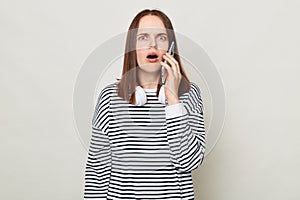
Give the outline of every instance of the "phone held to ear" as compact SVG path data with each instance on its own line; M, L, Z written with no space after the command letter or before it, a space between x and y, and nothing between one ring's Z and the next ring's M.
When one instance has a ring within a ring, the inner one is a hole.
M175 52L175 43L173 40L167 52L168 53L173 56ZM161 66L161 80L163 86L165 84L164 79L164 66ZM165 59L164 63L168 62L166 60Z

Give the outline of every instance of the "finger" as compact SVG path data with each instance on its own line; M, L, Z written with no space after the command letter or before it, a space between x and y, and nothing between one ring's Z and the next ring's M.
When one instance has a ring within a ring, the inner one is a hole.
M171 59L174 63L178 63L176 59L175 59L173 55L172 55L167 52L166 53L165 55Z
M165 68L167 71L168 75L173 76L174 76L174 72L170 66L166 63L161 61L160 64L165 67Z
M175 62L168 56L164 55L163 58L172 66L172 70L174 70L174 73L178 73L178 70Z
M166 57L170 59L169 60L173 62L175 64L171 66L175 66L177 73L180 73L179 63L178 62L173 56L168 53L166 53Z

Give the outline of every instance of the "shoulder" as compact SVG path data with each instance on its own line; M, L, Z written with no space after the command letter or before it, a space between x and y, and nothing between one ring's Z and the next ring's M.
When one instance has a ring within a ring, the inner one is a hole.
M113 82L115 83L111 83L104 86L104 88L102 88L98 96L99 101L100 100L103 99L107 99L112 96L112 94L116 92L117 84L117 82Z
M181 96L180 94L180 98L181 98L183 102L187 102L188 101L192 99L190 98L196 99L194 98L198 99L201 95L201 91L200 88L197 83L191 81L187 84L187 88L186 88L184 93Z
M201 91L199 86L194 82L190 82L190 88L189 95L191 96L193 96L196 97L194 96L201 97Z
M189 112L192 112L197 111L202 112L203 108L203 102L201 96L201 92L200 88L196 83L192 82L190 82L190 88L187 99L187 107Z

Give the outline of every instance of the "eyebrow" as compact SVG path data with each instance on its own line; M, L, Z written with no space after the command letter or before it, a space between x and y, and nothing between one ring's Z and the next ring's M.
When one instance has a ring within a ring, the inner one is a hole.
M143 32L139 33L138 32L137 36L142 35L149 35L149 33ZM161 32L162 33L158 33L155 35L167 35L167 33Z

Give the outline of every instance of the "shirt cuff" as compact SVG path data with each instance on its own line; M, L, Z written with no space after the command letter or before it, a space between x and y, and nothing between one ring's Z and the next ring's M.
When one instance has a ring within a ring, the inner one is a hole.
M187 114L187 112L183 104L184 103L179 103L177 104L169 105L165 107L166 117L167 118L172 118L182 116L186 114Z

